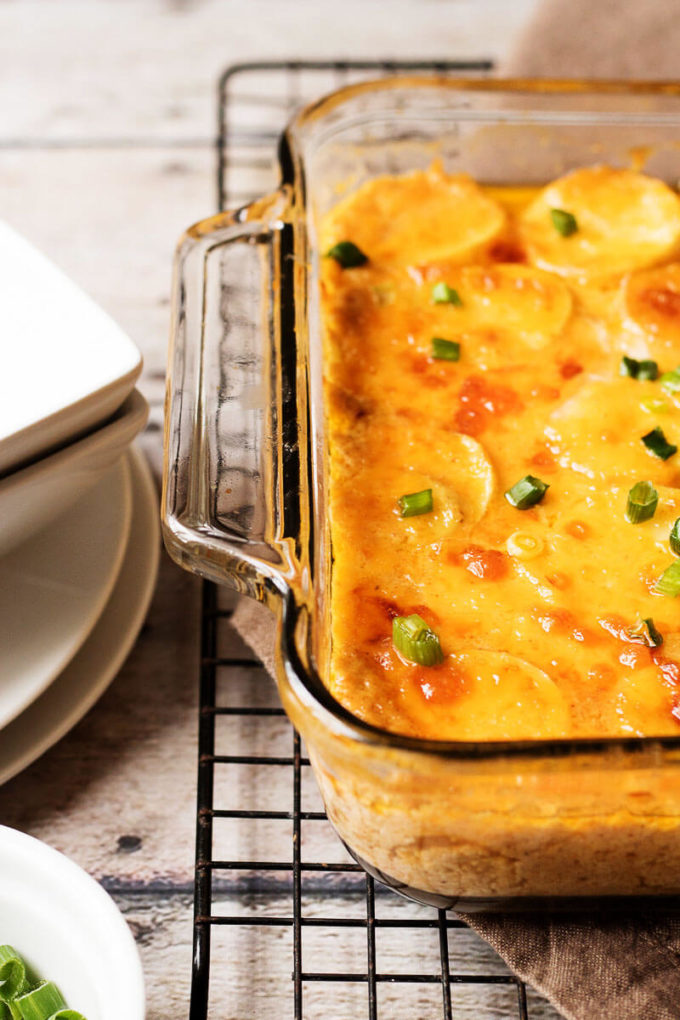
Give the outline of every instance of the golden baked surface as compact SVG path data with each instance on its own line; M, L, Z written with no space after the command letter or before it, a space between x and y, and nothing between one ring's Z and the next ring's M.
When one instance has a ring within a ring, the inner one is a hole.
M491 739L607 735L680 735L680 600L654 591L658 579L676 559L668 539L680 511L680 452L663 459L641 440L658 427L669 445L680 444L680 386L662 377L680 366L680 199L664 183L631 171L594 167L576 171L542 189L482 189L465 176L447 176L437 169L370 181L340 203L323 222L321 249L351 240L368 258L364 264L345 268L334 256L321 259L332 549L332 651L328 683L335 696L359 716L389 730L438 739ZM406 660L392 646L393 617L418 613L440 639L444 662L423 667ZM659 496L655 516L635 524L626 519L629 489L639 481L651 481ZM526 510L511 505L504 493L528 474L550 485L542 499ZM432 511L404 518L397 505L401 495L432 490ZM460 344L457 361L433 357L433 337ZM629 376L641 359L658 363L659 379ZM651 618L654 631L637 626Z

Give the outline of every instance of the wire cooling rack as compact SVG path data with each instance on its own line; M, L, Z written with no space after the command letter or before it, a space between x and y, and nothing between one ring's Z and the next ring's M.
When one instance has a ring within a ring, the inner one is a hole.
M454 915L412 903L375 883L348 855L328 823L299 737L287 720L264 668L242 644L229 623L237 596L206 582L203 589L193 971L190 1020L363 1020L480 1020L484 1018L559 1019L548 1003L517 979L482 940ZM241 204L270 190L277 180L273 160L278 134L294 108L344 84L388 72L420 70L438 73L485 73L490 62L334 62L256 62L230 67L221 78L219 90L218 199L220 208Z

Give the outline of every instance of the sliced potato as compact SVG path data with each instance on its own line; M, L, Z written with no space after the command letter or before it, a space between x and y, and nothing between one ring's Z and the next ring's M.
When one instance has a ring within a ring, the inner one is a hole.
M335 477L332 510L335 520L335 543L347 541L352 543L352 556L360 556L363 542L377 572L379 563L385 565L385 571L403 571L404 554L414 563L413 549L422 547L438 554L444 541L462 539L485 514L495 488L495 471L481 444L471 437L451 432L446 438L446 444L434 450L422 442L422 434L387 417L374 423L369 441L356 440L347 462L339 458L337 449L334 464ZM416 516L401 517L398 506L399 497L427 489L433 489L433 511ZM359 497L360 493L372 493L370 501Z
M413 711L422 725L437 731L429 734L440 739L487 740L524 739L568 736L571 729L568 706L564 695L546 673L524 660L504 652L475 649L449 656L441 666L429 669L421 668L416 670L415 682L422 696L413 698Z
M675 262L668 265L631 274L624 282L623 295L626 324L641 334L646 341L645 348L647 353L660 359L669 359L674 363L666 367L673 367L680 358L680 263Z
M569 289L556 277L535 268L514 264L499 264L491 266L467 266L450 274L447 282L457 290L462 302L461 307L441 308L442 320L458 333L466 334L491 330L514 341L518 339L534 349L544 347L562 332L572 310L572 298Z
M386 261L406 265L449 259L460 261L470 257L500 234L505 224L505 214L501 206L486 195L466 174L446 176L436 168L400 176L377 178L364 184L336 207L325 220L321 247L323 252L339 240L350 239L361 248L373 263Z
M636 480L648 478L666 484L680 482L680 466L673 457L664 462L647 451L641 438L656 425L655 419L642 405L645 400L656 400L664 395L656 383L616 377L608 379L591 379L585 382L574 395L549 417L545 433L552 447L558 449L557 460L562 467L568 467L580 474L608 485L629 478ZM660 420L668 440L680 444L680 435L673 423Z
M680 200L663 182L632 171L596 166L577 170L548 185L525 211L520 220L520 231L531 261L538 266L565 275L581 277L608 276L651 265L672 255L680 240ZM564 237L553 223L551 213L555 209L572 214L576 221L576 231Z
M494 469L482 445L474 437L452 432L443 446L435 449L424 449L418 444L413 444L404 454L404 460L409 466L408 479L422 482L421 488L433 487L434 513L408 519L402 523L421 540L435 541L437 537L444 538L449 528L455 524L462 524L469 528L480 520L486 512L496 485Z
M628 487L594 488L579 495L563 496L560 502L560 512L545 533L548 552L536 560L523 563L518 569L536 588L545 583L546 575L562 577L569 606L578 608L579 618L592 621L616 613L631 626L638 617L644 618L672 610L672 602L651 593L650 588L673 558L667 541L673 524L680 514L680 490L658 486L659 502L653 519L634 525L625 520Z

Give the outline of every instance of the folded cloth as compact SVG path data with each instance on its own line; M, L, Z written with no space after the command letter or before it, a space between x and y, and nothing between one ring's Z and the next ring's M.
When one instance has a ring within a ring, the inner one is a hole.
M485 939L519 976L543 994L570 1020L676 1020L680 1015L680 918L653 915L637 910L629 915L599 913L591 917L561 916L540 914L519 916L483 914L460 916Z
M633 913L576 917L544 913L533 915L461 915L507 962L515 973L547 997L569 1020L677 1020L680 1016L680 918L637 910ZM539 4L515 51L500 70L504 76L673 79L678 76L678 47L680 43L680 3L667 0L547 0ZM275 630L273 616L261 605L242 598L233 617L235 627L273 675Z
M500 76L588 78L675 80L679 77L678 46L680 39L680 5L677 0L544 0L538 3L534 18L530 21L509 58L499 66Z

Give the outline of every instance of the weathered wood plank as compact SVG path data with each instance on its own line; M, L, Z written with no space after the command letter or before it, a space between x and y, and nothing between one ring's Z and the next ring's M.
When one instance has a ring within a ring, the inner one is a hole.
M284 1020L293 1017L293 970L292 929L289 925L268 927L252 923L265 917L292 918L291 897L268 897L263 901L216 897L215 916L243 916L243 923L212 927L210 1020ZM163 898L141 895L115 897L136 935L149 985L149 1020L186 1016L191 958L191 900L187 895ZM435 1020L442 1015L440 984L402 984L397 977L406 973L436 976L439 972L438 929L432 928L397 929L377 927L376 960L378 973L396 980L378 984L378 1003L380 1020ZM367 946L365 930L329 926L302 928L302 965L305 973L367 973ZM367 982L307 981L303 988L303 1015L306 1020L356 1020L367 1015ZM462 981L451 984L455 1020L505 1020L519 1015L515 985L467 983ZM469 929L449 930L450 971L457 978L509 975L507 968L484 942ZM359 897L310 898L304 905L304 918L365 917L365 902ZM429 921L435 912L406 903L392 893L377 898L376 915L379 920L401 919L406 909L411 920ZM559 1020L559 1015L542 997L528 991L530 1020Z
M142 145L170 139L182 144L199 139L206 143L213 137L215 84L221 71L232 62L267 58L331 58L343 55L358 57L501 57L507 52L511 39L536 5L537 0L486 0L483 4L473 0L393 0L388 6L356 0L312 4L307 0L285 3L274 0L136 0L132 3L112 3L108 0L41 0L24 2L0 5L0 119L3 141L97 142L106 139L134 139Z

